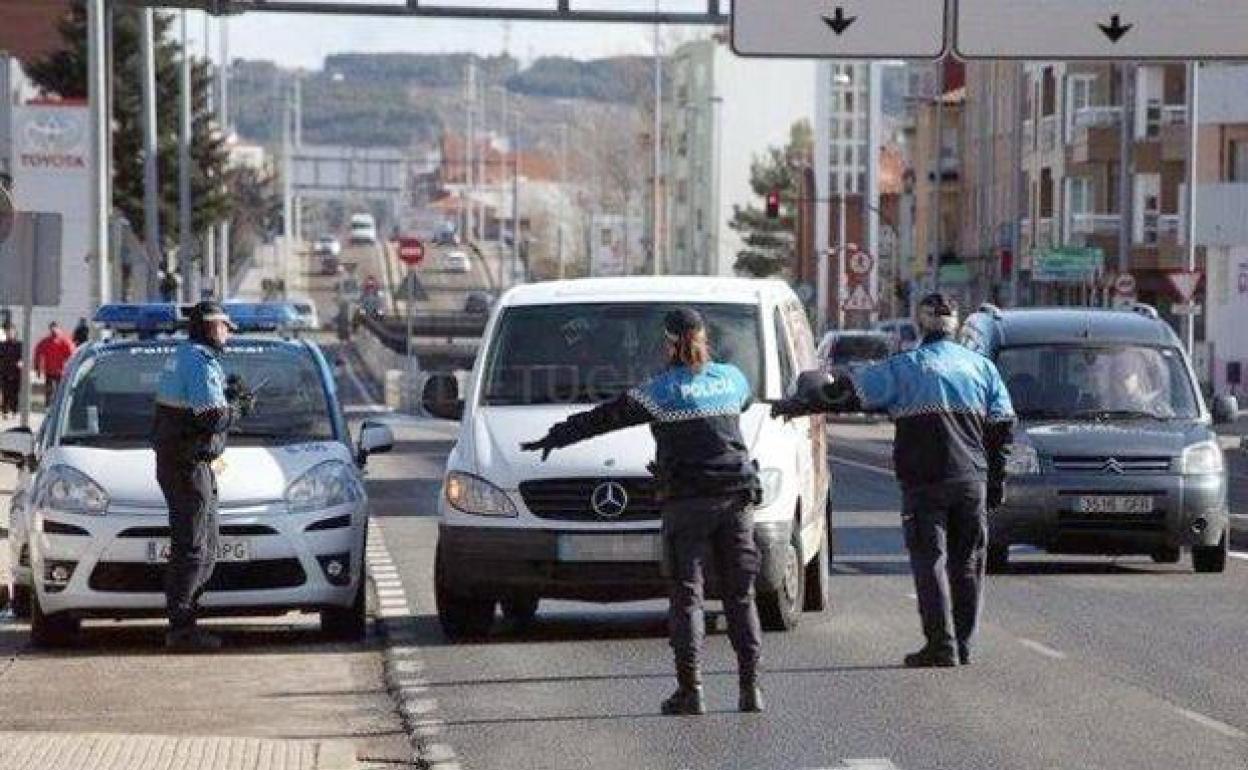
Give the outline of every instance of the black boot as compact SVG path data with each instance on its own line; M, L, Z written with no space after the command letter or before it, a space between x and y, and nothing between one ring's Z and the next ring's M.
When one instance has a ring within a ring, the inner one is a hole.
M953 651L935 647L927 646L914 653L905 656L904 665L909 668L929 668L954 667L958 665L958 660L956 655Z
M970 645L963 643L958 643L958 661L960 665L970 665L972 660Z
M756 671L752 670L742 670L739 680L740 685L739 706L739 711L746 713L760 713L766 710L762 690L758 684Z
M700 669L696 667L679 667L677 672L678 686L677 690L661 704L661 712L665 715L704 715L706 711Z

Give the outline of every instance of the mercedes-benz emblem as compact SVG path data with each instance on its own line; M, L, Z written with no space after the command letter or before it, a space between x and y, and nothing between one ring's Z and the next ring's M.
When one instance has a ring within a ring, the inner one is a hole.
M1119 475L1124 475L1125 470L1121 463L1115 458L1111 458L1104 464L1103 468L1106 473L1111 473Z
M591 505L594 512L601 517L612 519L622 516L628 507L628 496L624 487L616 482L604 482L596 487L591 496Z

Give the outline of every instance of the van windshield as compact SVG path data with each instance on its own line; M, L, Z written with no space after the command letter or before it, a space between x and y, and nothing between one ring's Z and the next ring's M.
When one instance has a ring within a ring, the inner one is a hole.
M663 317L670 310L691 305L652 303L591 303L508 308L502 315L487 362L483 400L486 405L530 405L560 403L592 403L610 399L660 372L664 367ZM757 398L761 393L763 368L758 307L747 304L709 303L692 306L706 319L713 358L719 362L735 364L746 375Z
M997 364L1009 390L1016 411L1022 419L1197 419L1200 415L1199 403L1181 351L1175 348L1128 346L1041 345L1003 348L998 355Z
M74 376L58 419L59 444L85 446L149 445L156 393L162 370L175 348L173 343L166 341L107 349L84 361ZM231 430L231 445L274 445L335 440L333 414L315 360L303 350L280 344L255 341L230 343L221 359L227 375L237 373L255 393L255 406L251 414Z

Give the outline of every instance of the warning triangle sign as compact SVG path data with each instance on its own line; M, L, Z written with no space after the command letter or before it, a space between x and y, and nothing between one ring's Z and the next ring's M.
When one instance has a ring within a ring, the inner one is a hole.
M1190 303L1195 294L1201 280L1202 274L1198 272L1175 272L1168 275L1170 281L1182 302L1186 304Z
M856 285L851 291L850 295L843 304L843 308L848 311L858 311L869 312L875 310L875 303L873 299L865 286L861 285Z

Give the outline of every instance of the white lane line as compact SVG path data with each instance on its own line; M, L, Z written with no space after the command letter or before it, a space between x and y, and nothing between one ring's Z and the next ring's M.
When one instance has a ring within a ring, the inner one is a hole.
M904 594L908 599L917 601L918 598L916 593L912 592L908 592Z
M828 456L832 463L839 464L880 475L886 476L890 478L894 477L893 471L882 467L858 461L851 460L833 455Z
M832 570L835 571L847 574L860 574L861 570L851 565L842 563L833 563L831 566Z
M1222 722L1199 713L1175 706L1175 710L1187 719L1202 725L1232 739L1243 740L1248 739L1248 733Z
M1036 641L1024 638L1021 638L1017 641L1023 646L1049 658L1061 660L1067 658L1066 654Z
M1239 560L1248 561L1248 552L1230 551L1229 554L1231 557Z

